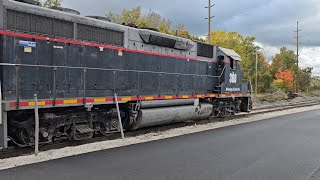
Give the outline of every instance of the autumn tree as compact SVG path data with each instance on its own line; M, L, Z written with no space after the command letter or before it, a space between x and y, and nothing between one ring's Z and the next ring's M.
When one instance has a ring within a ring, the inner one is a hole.
M273 76L277 76L276 75L279 69L286 70L292 70L294 81L298 81L299 85L300 90L306 90L310 85L310 83L312 79L312 72L313 68L309 67L302 69L297 70L296 61L296 55L294 51L293 50L289 50L285 47L284 47L280 49L280 53L276 54L273 58L273 59L270 70ZM299 79L297 76L298 71L299 71Z
M293 90L293 81L294 83L293 71L289 69L285 70L279 69L275 75L275 79L276 78L273 82L273 86L277 89L285 91L289 91Z
M289 70L290 69L294 71L295 74L296 70L296 55L294 51L290 50L289 51L286 47L282 47L280 50L280 53L277 54L273 57L271 67L271 72L274 76L276 74L279 69L285 70Z

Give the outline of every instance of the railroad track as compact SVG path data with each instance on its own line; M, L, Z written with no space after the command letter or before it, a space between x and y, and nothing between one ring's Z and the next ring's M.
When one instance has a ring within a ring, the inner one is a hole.
M201 125L221 121L229 121L235 119L243 118L248 117L255 115L273 112L281 111L295 108L312 106L316 105L320 105L320 99L316 100L308 100L303 102L295 103L290 103L285 105L281 105L259 108L254 109L251 113L242 113L235 116L230 116L222 118L213 118L204 120L179 123L172 124L168 125L157 126L138 130L134 131L129 131L125 132L125 137L132 137L143 134L147 134L147 133L163 131L176 128L194 125L194 124ZM81 141L63 141L53 144L40 146L40 151L45 151L64 148L65 147L72 147L96 142L100 142L108 140L120 139L121 137L120 132L119 134L115 134L107 137L103 136ZM0 151L0 160L3 159L25 155L31 155L35 150L31 147L18 148L16 147L10 147L10 148Z

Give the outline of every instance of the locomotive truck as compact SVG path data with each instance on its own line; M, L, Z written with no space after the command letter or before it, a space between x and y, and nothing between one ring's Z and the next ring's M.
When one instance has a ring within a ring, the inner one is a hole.
M221 117L242 112L249 112L251 108L251 100L247 82L243 80L241 66L241 58L235 51L205 43L164 34L152 29L145 29L110 23L107 18L96 16L82 16L77 11L64 8L51 9L40 7L38 3L31 0L0 0L0 80L1 89L0 102L1 106L0 131L0 148L6 148L11 145L20 146L34 146L35 128L34 129L35 110L34 93L38 98L40 126L39 131L41 144L51 143L60 139L81 140L91 138L98 135L108 136L119 132L119 115L125 131L132 131L141 128L191 120L198 120L213 117ZM116 109L116 102L120 104Z

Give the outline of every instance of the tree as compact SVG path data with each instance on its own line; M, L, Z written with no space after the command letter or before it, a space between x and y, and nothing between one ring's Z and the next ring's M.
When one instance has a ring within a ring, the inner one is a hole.
M112 11L109 11L106 15L107 18L110 19L111 22L118 24L122 24L123 22L122 18L120 14L113 13Z
M191 38L191 35L190 35L188 30L187 30L183 24L179 24L177 25L176 36L189 39Z
M298 81L299 81L300 90L304 91L309 90L307 89L311 86L312 78L312 72L313 68L309 67L308 67L304 69L300 69L299 72L299 77Z
M220 30L216 30L212 32L211 33L211 43L217 46L235 50L241 57L242 61L241 64L244 71L244 78L247 79L252 79L256 75L252 72L255 72L253 68L251 67L255 67L255 54L259 47L254 44L255 38L256 37L244 37L238 33L236 32L228 32ZM262 56L258 56L261 57L262 64L267 64L266 59ZM258 68L261 68L263 66L260 66L261 63L259 62L259 66ZM259 69L258 70L260 73Z
M140 6L137 7L132 9L133 10L128 10L124 9L121 14L122 22L123 23L127 25L133 25L137 26L139 23L141 15L141 10L142 10Z
M42 5L47 8L57 7L61 7L61 4L63 0L46 0L44 4Z
M133 25L138 27L141 28L151 28L156 29L163 33L172 35L176 35L176 31L177 30L172 27L172 22L168 19L164 18L159 14L151 10L146 14L142 14L142 10L140 6L137 7L130 10L125 9L119 14L111 12L111 11L106 14L107 18L108 18L113 22L119 24ZM183 32L181 36L185 36L185 32ZM189 36L189 31L188 34Z
M294 81L293 75L293 71L291 70L285 70L279 69L276 74L275 77L276 78L273 82L274 87L280 90L287 91L288 91L292 90L293 86L293 79Z
M280 53L276 54L273 58L271 66L271 72L274 76L276 74L279 69L286 70L292 69L296 74L296 55L294 51L290 50L289 51L286 47L282 47L280 50Z

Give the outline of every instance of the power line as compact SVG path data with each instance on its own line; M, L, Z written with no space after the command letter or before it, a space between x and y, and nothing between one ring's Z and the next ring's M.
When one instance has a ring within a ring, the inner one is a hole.
M208 43L210 43L211 39L211 21L214 16L211 16L211 10L214 5L215 7L215 4L211 4L211 0L208 1L209 4L207 5L209 6L204 8L208 8L208 18L204 18L208 20Z

